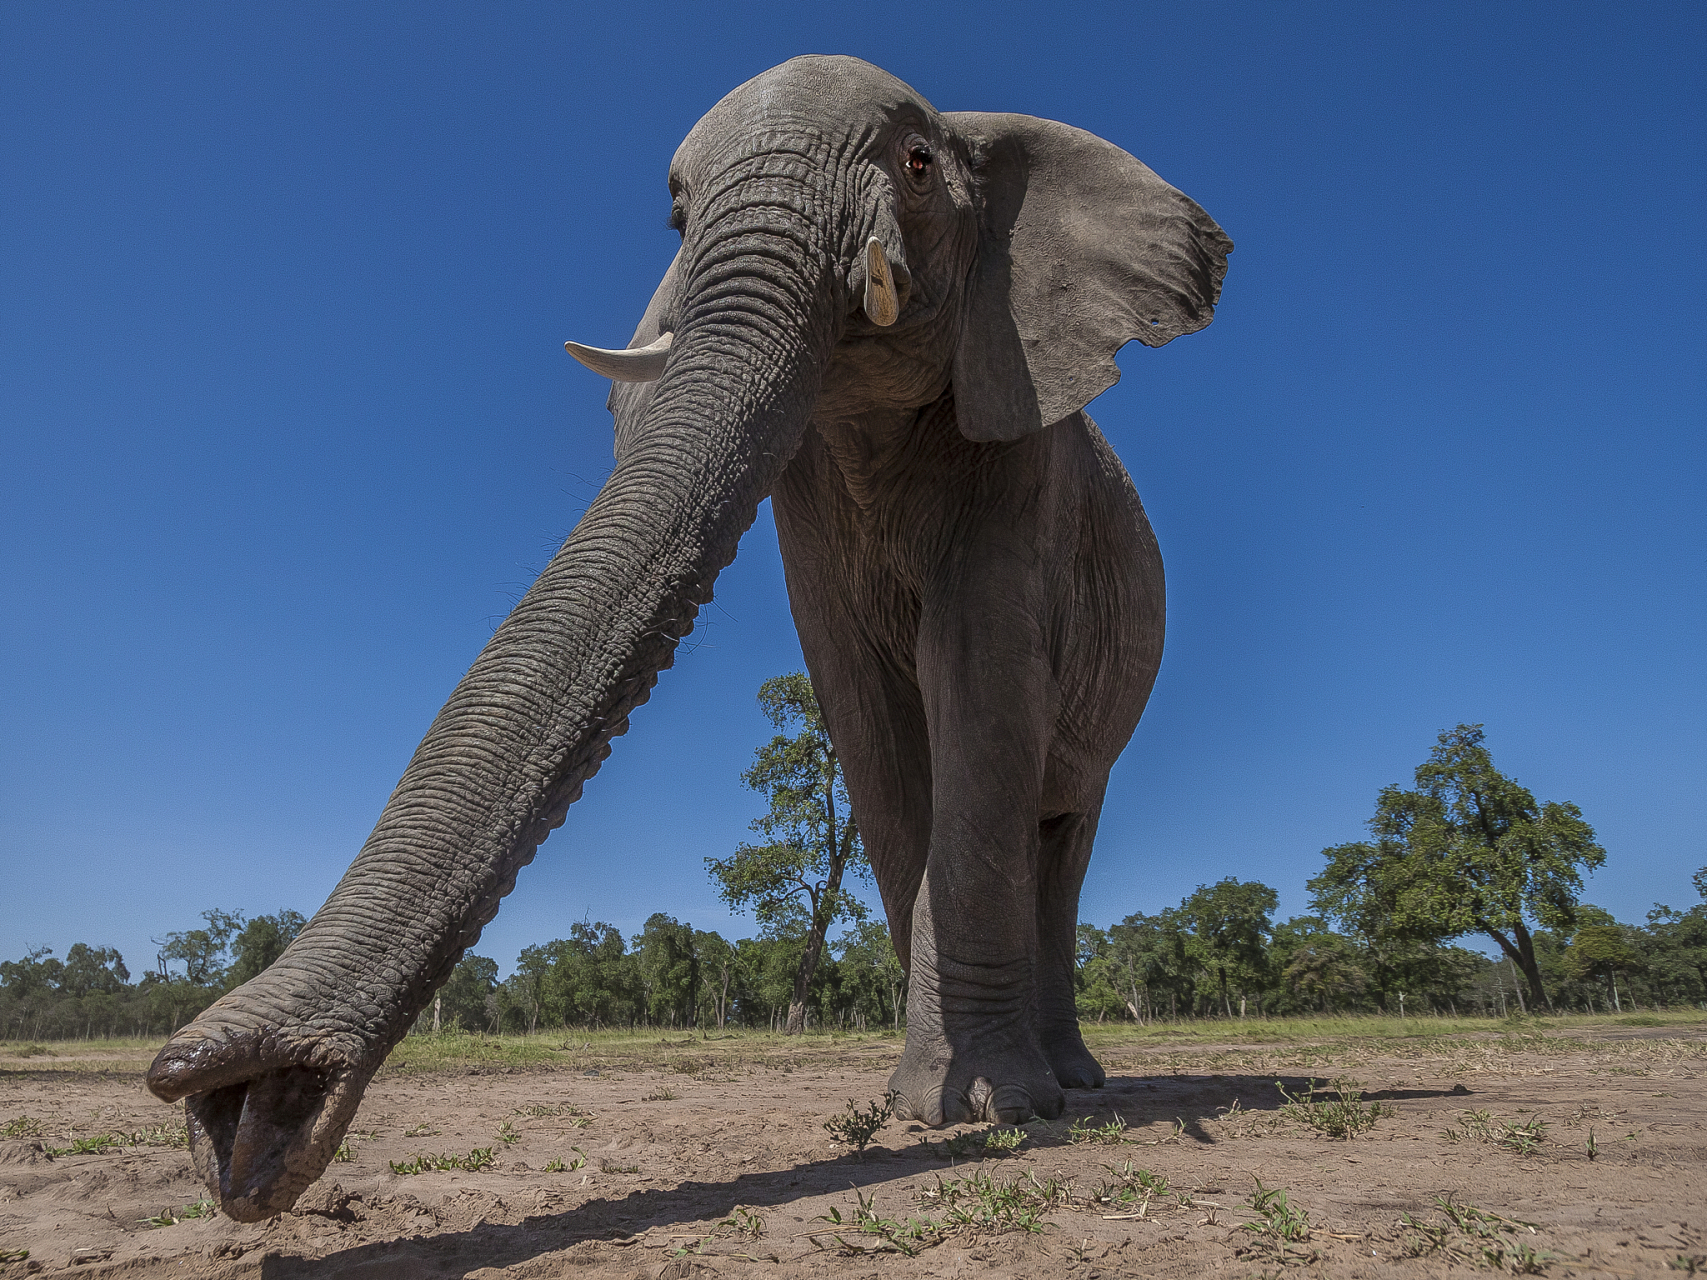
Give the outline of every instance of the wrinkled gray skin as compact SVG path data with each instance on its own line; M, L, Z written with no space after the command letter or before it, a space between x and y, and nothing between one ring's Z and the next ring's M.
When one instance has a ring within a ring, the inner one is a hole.
M737 88L693 128L668 178L684 242L630 346L674 334L660 378L616 384L617 466L576 530L485 648L432 725L360 854L319 913L273 967L220 1000L166 1044L147 1075L156 1095L185 1101L196 1166L227 1215L248 1222L284 1211L325 1170L373 1073L445 980L645 699L767 495L773 497L791 604L910 984L906 1049L892 1080L901 1112L929 1124L1060 1115L1065 1087L1096 1087L1104 1077L1076 1030L1071 977L1077 901L1111 765L1135 728L1161 658L1164 612L1161 558L1130 478L1081 407L1118 378L1112 355L1130 338L1155 346L1208 324L1232 244L1198 206L1118 148L1064 125L1022 116L937 112L906 84L851 57L797 58ZM870 239L880 241L900 307L893 324L877 325L865 308Z

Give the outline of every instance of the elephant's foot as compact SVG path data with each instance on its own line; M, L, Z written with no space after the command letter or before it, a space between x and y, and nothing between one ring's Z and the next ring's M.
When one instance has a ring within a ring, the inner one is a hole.
M1107 1074L1086 1047L1076 1025L1057 1031L1043 1033L1042 1048L1059 1084L1064 1088L1094 1089L1103 1087Z
M1014 1124L1039 1116L1051 1120L1063 1114L1065 1095L1043 1056L1033 1044L993 1044L956 1052L941 1044L916 1049L912 1038L888 1084L897 1118L915 1120L932 1127L968 1122L987 1121Z

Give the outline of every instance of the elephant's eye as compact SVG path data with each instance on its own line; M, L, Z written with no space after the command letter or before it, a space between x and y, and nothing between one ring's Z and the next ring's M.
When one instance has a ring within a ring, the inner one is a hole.
M933 154L929 146L921 144L913 146L909 151L907 161L907 167L912 174L918 177L923 177L929 173L933 160Z

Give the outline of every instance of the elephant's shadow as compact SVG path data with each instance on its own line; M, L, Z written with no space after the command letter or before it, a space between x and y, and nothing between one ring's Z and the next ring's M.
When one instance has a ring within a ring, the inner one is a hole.
M636 1190L619 1199L594 1199L560 1213L533 1216L513 1225L483 1223L467 1230L363 1244L317 1258L268 1255L259 1270L265 1278L336 1274L371 1280L458 1275L473 1267L504 1268L589 1241L632 1240L644 1231L677 1223L703 1223L729 1217L738 1206L764 1211L807 1197L852 1191L914 1175L958 1176L979 1159L947 1159L948 1137L910 1126L915 1145L804 1163L783 1171L743 1173L723 1181L684 1181L670 1188ZM1219 1140L1202 1126L1233 1107L1253 1115L1276 1112L1284 1102L1276 1083L1296 1097L1310 1087L1308 1077L1265 1075L1111 1077L1103 1089L1069 1091L1067 1112L1058 1121L1026 1125L1028 1149L1055 1148L1086 1140L1072 1135L1074 1120L1092 1128L1116 1119L1135 1129L1166 1122L1174 1132L1147 1141L1150 1146L1172 1141L1213 1144ZM1365 1094L1368 1101L1449 1097L1460 1094L1462 1086L1452 1090L1385 1090ZM1144 1139L1106 1148L1112 1160L1116 1152L1140 1162ZM810 1225L802 1221L794 1233L776 1222L773 1236L805 1233ZM681 1244L691 1244L699 1235L684 1231ZM981 1165L999 1176L999 1163Z

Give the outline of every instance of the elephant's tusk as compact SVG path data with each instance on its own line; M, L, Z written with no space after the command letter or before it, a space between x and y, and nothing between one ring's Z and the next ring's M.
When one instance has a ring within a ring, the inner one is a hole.
M899 304L892 272L883 246L879 239L871 237L866 247L866 266L863 308L868 320L881 327L891 326L899 315Z
M597 373L617 381L636 382L656 381L662 374L674 334L666 332L645 347L617 350L596 348L572 342L565 342L565 349L581 363Z

